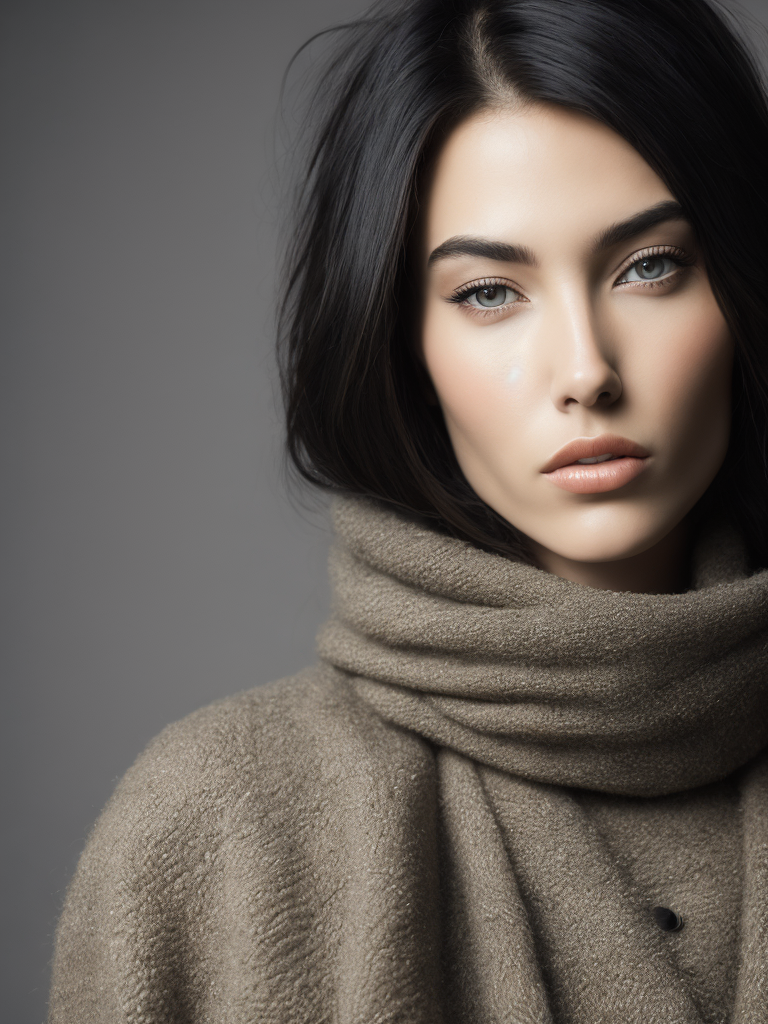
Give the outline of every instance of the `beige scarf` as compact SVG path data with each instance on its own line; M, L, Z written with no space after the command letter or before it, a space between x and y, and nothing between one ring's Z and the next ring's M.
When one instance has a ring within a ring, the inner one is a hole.
M438 747L447 873L454 1006L460 1020L582 1024L720 1021L733 1006L732 1024L768 1021L768 758L755 756L768 744L768 572L746 576L740 542L728 529L709 529L696 548L692 590L675 596L616 593L578 585L438 534L365 501L338 502L334 516L340 542L331 560L337 613L318 638L322 657L352 675L357 692L386 719L420 735ZM641 845L674 825L674 817L686 819L685 850L679 851L676 867L687 883L706 860L707 845L732 844L721 860L733 873L703 882L716 892L689 893L693 914L681 935L659 932L647 896L629 869L633 855L621 842ZM724 789L713 785L753 759L736 786L738 815L723 813ZM708 988L709 976L728 960L735 965L728 992ZM717 919L718 887L731 888L743 876L743 893L726 893L721 917L737 916L736 929ZM590 797L571 787L646 800ZM675 950L685 933L691 965ZM648 799L683 793L676 801ZM733 835L717 836L724 823Z
M681 595L655 596L597 591L475 549L365 501L346 499L335 508L339 544L331 560L337 611L319 639L324 666L214 704L164 730L125 776L95 827L72 882L57 933L50 1024L723 1024L760 1024L768 1019L768 572L746 576L734 537L716 529L699 539L692 590ZM663 932L653 916L655 905L680 915L682 929Z

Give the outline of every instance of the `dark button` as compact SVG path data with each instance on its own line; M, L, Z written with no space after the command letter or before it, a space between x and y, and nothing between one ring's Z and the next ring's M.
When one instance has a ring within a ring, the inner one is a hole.
M656 922L661 929L665 931L677 931L682 927L683 923L681 916L671 909L659 906L653 907L653 912Z

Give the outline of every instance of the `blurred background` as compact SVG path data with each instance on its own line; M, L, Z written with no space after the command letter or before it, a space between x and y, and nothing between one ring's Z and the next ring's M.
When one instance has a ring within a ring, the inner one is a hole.
M276 257L305 75L326 45L320 40L298 62L280 112L280 82L291 56L311 34L359 15L367 5L361 0L5 0L0 13L2 152L2 363L0 369L2 480L2 688L3 891L0 1019L15 1024L43 1024L53 936L65 889L92 823L123 772L162 726L215 699L292 673L314 661L314 634L327 611L326 562L329 534L322 500L305 508L288 497L281 470L281 430L273 353ZM764 58L768 0L729 2Z

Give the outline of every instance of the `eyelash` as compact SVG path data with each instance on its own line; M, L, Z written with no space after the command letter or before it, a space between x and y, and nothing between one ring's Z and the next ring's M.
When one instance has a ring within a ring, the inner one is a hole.
M498 278L484 278L469 283L459 288L449 297L449 301L460 305L465 303L465 307L473 316L493 317L523 302L528 302L519 289L508 281ZM696 260L678 247L661 245L649 247L634 254L617 270L614 286L636 265L649 258L664 256L677 264L678 269L656 281L652 280L637 282L621 282L629 287L646 289L666 287L679 276L679 271L694 264ZM466 300L473 294L486 287L505 287L518 294L520 298L497 307L482 309L467 304Z
M645 289L663 287L676 280L679 275L679 271L691 266L695 263L695 259L679 247L659 245L646 248L631 256L618 270L614 286L620 283L620 279L626 275L632 268L646 259L657 257L666 257L677 265L677 269L656 281L652 280L640 282L621 282L633 288L640 287Z
M497 278L484 278L470 283L459 288L450 296L449 301L460 305L465 303L465 308L470 311L472 315L484 317L497 315L501 311L505 312L512 306L517 305L520 301L528 302L519 289L503 279ZM506 287L519 295L520 299L495 307L485 309L469 306L466 299L483 288L496 287Z

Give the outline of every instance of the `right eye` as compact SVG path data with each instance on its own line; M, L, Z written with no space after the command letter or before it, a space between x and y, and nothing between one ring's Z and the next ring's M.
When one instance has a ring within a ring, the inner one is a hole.
M508 285L490 284L474 289L464 297L467 304L476 308L489 309L499 307L516 301L522 296Z

